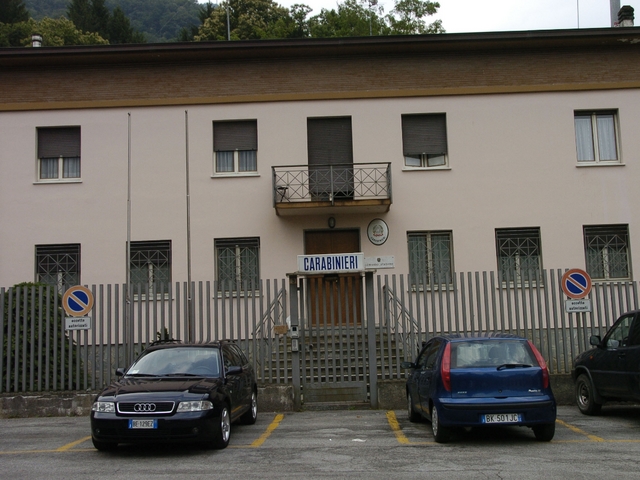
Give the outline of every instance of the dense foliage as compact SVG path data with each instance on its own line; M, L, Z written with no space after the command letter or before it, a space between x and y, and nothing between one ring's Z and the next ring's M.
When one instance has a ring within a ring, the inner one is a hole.
M83 371L82 365L76 363L80 361L75 343L70 340L64 329L64 314L61 304L61 296L58 295L57 303L52 300L55 295L47 296L47 285L32 283L21 283L14 286L5 293L4 299L2 324L2 379L9 384L8 391L23 391L30 390L29 386L33 378L34 390L54 389L59 390L76 390L80 387L76 371Z
M87 41L107 40L111 43L127 43L181 41L214 41L289 38L315 38L384 35L444 33L441 22L426 23L426 19L438 11L439 3L428 0L396 0L393 9L386 13L376 0L338 0L336 8L324 9L317 13L302 2L287 9L273 0L221 0L200 5L196 0L2 0L14 4L24 4L34 20L42 21L46 18L69 18L80 33L94 32ZM0 23L0 46L28 44L22 34L29 26L24 24L8 33ZM51 45L55 43L45 40L45 44Z

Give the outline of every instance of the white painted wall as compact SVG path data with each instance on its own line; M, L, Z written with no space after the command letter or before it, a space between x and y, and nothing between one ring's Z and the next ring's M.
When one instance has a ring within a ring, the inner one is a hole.
M132 240L172 240L173 281L186 281L185 110L188 110L191 192L192 280L213 280L214 270L213 238L259 236L262 278L280 278L296 269L296 256L303 253L303 229L326 228L328 215L278 218L272 205L271 166L307 164L306 117L351 115L355 162L392 162L393 203L388 214L336 215L337 228L359 228L364 256L395 255L396 268L381 273L404 273L408 272L406 233L413 230L452 230L456 271L496 270L495 228L540 226L544 268L585 267L582 225L629 223L632 256L639 247L640 216L634 202L639 181L640 123L640 92L633 90L616 91L270 103L122 109L99 109L0 113L0 286L34 280L35 244L81 243L83 284L125 282L128 112L132 123ZM82 183L36 185L36 126L80 125L82 142ZM446 112L450 171L403 171L401 114ZM258 119L258 177L213 178L212 121L233 119ZM623 167L577 167L573 113L577 109L618 109ZM390 237L383 246L373 246L366 237L367 224L378 216L389 224ZM636 261L632 271L640 272Z

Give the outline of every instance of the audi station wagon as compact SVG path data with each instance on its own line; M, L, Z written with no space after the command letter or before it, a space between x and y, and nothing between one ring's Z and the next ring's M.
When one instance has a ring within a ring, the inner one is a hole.
M550 441L555 433L556 403L550 384L549 373L544 359L533 343L524 338L508 334L487 335L450 335L434 337L423 346L415 362L403 362L401 367L411 369L406 385L407 408L410 421L415 422L425 419L430 421L436 442L441 443L448 441L456 430L472 427L505 426L515 426L530 427L538 441Z
M150 345L128 369L117 369L116 373L120 378L102 391L93 402L91 414L91 433L94 446L99 450L113 450L121 443L186 442L198 443L210 448L222 449L228 445L231 433L231 424L237 421L247 424L255 424L257 416L257 383L253 369L242 350L232 342L226 341L197 344L188 344L177 341L166 341Z

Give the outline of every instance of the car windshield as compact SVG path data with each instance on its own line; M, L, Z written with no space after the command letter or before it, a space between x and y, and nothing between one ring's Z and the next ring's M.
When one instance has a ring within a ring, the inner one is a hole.
M140 357L131 367L127 372L127 376L195 376L216 377L220 376L220 371L219 350L215 348L176 347L172 348L161 349L152 351Z
M452 342L451 347L451 368L478 368L495 366L512 367L525 367L538 365L533 354L525 341L508 339L493 339L491 340L472 340L460 342Z

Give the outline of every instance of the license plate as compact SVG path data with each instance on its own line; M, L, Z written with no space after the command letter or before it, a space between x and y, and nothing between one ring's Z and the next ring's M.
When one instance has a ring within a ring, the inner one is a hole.
M152 419L136 420L130 419L128 429L157 429L157 419Z
M482 423L490 424L501 423L519 423L522 421L521 414L517 413L511 413L507 414L487 414L482 416Z

